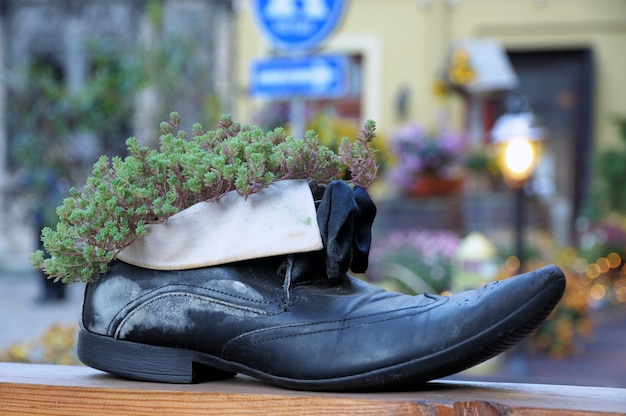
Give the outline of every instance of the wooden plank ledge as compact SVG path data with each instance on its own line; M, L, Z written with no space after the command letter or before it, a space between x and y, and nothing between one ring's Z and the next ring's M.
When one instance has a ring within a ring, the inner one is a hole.
M268 386L250 378L239 376L229 380L191 385L180 385L138 382L120 379L87 367L5 363L0 363L0 415L123 415L205 415L209 414L230 415L313 415L317 416L350 414L355 415L525 415L568 416L591 415L626 415L626 389L551 385L442 381L428 383L422 390L386 393L322 393L291 391Z

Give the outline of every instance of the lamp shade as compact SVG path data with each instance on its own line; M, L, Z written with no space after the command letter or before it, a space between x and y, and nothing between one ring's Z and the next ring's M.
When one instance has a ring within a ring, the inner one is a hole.
M452 86L473 95L484 95L501 91L510 91L518 85L518 79L501 44L495 40L489 39L469 39L454 42L451 46L446 63L445 79Z

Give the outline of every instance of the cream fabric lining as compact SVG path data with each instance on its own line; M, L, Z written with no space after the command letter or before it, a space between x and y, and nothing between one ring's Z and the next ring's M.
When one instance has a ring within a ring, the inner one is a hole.
M147 233L117 255L120 260L137 266L159 270L177 270L203 267L250 259L318 250L323 247L313 199L307 182L303 180L286 180L274 183L260 192L244 198L234 191L229 193L216 202L200 202L170 217L165 223L147 225Z

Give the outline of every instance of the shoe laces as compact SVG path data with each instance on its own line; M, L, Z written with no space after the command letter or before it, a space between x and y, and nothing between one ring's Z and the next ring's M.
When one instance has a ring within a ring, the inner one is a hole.
M288 255L278 268L277 274L284 275L283 285L283 289L285 293L286 299L289 300L290 298L290 290L292 278L293 263L294 263L293 255Z

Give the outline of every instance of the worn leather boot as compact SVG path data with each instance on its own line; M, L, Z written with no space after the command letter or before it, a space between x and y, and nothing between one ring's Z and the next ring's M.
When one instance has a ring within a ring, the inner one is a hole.
M388 292L351 276L347 271L362 272L367 266L371 224L376 210L364 189L351 190L344 182L335 182L324 189L315 187L317 221L324 248L308 252L288 253L209 266L175 270L158 270L115 261L106 275L87 285L78 344L79 358L87 365L120 376L138 380L178 383L189 383L225 378L241 373L284 388L323 391L405 389L463 370L499 354L525 337L545 319L561 298L565 285L564 273L553 266L488 284L483 288L446 297L432 294L413 296Z

